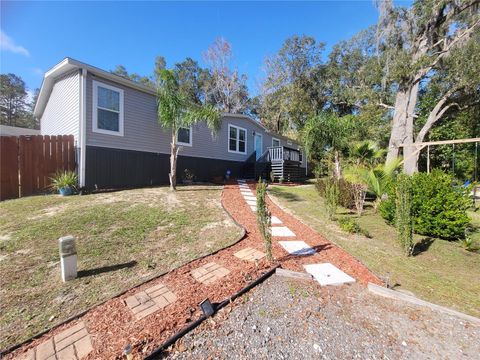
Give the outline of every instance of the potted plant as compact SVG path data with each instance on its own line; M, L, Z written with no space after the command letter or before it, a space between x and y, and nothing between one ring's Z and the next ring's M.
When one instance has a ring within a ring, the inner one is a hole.
M184 172L184 176L183 183L186 184L192 184L194 180L195 176L193 172L191 170L187 169L185 169Z
M52 177L50 179L52 183L50 187L54 190L58 192L61 196L65 196L72 195L75 190L76 190L78 181L77 174L73 171L66 171L62 172L58 172Z

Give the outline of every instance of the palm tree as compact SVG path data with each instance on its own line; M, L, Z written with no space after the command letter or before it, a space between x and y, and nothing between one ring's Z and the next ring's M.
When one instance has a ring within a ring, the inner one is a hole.
M400 165L401 159L398 158L386 164L378 164L375 168L371 168L360 165L355 165L348 168L347 167L345 176L348 181L357 184L362 184L366 186L368 190L376 196L376 199L373 205L375 210L377 209L382 199L388 191L389 187L392 183L396 171Z
M314 154L319 155L329 151L333 153L334 161L334 177L340 179L342 176L340 161L340 153L347 148L352 129L351 119L347 116L339 117L334 113L329 111L324 111L318 115L307 120L303 129L302 134L307 154Z
M199 105L194 103L185 95L180 90L179 84L173 71L165 69L160 69L157 73L157 111L159 124L163 127L170 128L171 134L170 174L169 172L170 188L172 191L176 190L176 168L178 152L182 148L177 145L177 133L180 127L188 127L200 121L206 121L208 127L212 130L212 134L217 132L221 126L221 117L219 112L210 105Z
M386 153L386 149L380 149L375 141L367 140L358 142L354 143L350 148L349 153L349 157L354 160L357 165L361 165L369 167L372 167L378 164Z

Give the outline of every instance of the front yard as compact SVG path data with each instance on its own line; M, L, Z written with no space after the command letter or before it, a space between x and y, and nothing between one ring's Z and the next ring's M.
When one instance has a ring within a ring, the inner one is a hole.
M397 289L405 289L426 300L456 309L475 316L480 316L480 254L466 251L457 242L414 236L418 243L416 256L405 258L396 240L396 233L394 228L387 224L370 206L360 218L355 218L360 226L370 234L371 238L358 235L351 235L341 231L336 223L328 220L323 201L312 184L298 187L270 186L269 193L279 203L303 221L361 261L375 273ZM469 214L477 230L472 236L479 244L480 240L480 218L478 211ZM340 209L338 217L351 216L346 209Z
M175 268L191 260L210 253L229 245L239 238L242 232L221 207L222 186L190 186L180 187L177 193L172 193L165 187L141 189L83 196L61 197L54 195L29 197L0 203L0 269L1 275L0 324L1 330L0 349L20 342L41 331L91 306L139 283L148 278ZM68 234L75 236L77 243L79 278L65 284L61 282L57 238Z

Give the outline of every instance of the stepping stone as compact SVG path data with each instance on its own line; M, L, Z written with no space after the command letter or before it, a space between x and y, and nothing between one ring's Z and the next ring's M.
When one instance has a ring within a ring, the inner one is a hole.
M204 265L198 268L193 270L190 272L194 279L204 284L210 284L223 277L230 273L230 270L226 269L227 268L222 267L214 262L209 263Z
M245 182L247 181L244 179L237 179L237 182L241 183L240 182L246 183Z
M340 285L346 283L351 283L356 281L354 279L330 263L323 263L321 264L316 264L304 265L304 267L308 273L310 273L322 286L329 285Z
M253 193L251 192L244 192L246 193L242 192L242 196L245 196L243 197L248 196L254 197Z
M250 190L250 188L246 185L239 185L240 190Z
M242 189L239 191L243 194L241 195L249 195L253 196L253 192L249 189Z
M125 302L130 309L135 315L138 321L139 320L159 310L176 301L176 297L174 293L170 291L167 287L162 284L158 284L135 294L125 299Z
M247 204L251 206L256 206L257 202L256 204L256 201L250 200L246 200Z
M271 216L271 224L274 225L282 224L282 222L279 218L275 216Z
M289 254L296 255L310 255L316 253L314 252L316 251L303 241L300 240L296 241L279 241L279 243Z
M271 227L272 235L272 236L277 237L293 237L296 235L287 227L283 226L279 226L277 227Z
M243 196L245 200L256 201L256 197L252 195L243 195Z
M259 260L264 257L266 257L264 253L253 248L248 247L248 248L243 249L235 253L234 252L234 256L243 260L250 261L254 262L255 261Z
M48 359L81 359L87 356L93 349L90 335L87 330L83 321L74 326L65 330L39 345L27 353L25 359L35 359L39 360Z
M250 205L251 210L254 212L258 211L257 210L257 207L253 205Z

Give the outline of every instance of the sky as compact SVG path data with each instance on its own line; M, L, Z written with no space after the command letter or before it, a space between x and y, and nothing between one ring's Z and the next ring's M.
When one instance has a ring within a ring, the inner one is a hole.
M190 56L204 66L202 55L215 38L222 37L231 42L234 56L233 63L241 73L247 74L249 91L256 95L263 75L263 63L266 57L274 55L281 47L285 39L296 34L304 34L326 43L325 58L335 43L346 39L376 22L378 14L372 0L359 1L261 2L127 2L17 2L1 1L0 28L0 73L13 73L22 77L30 90L40 87L45 72L67 56L106 70L113 70L118 63L124 65L129 72L135 72L141 75L150 75L153 71L155 57L162 54L167 60L168 67Z

